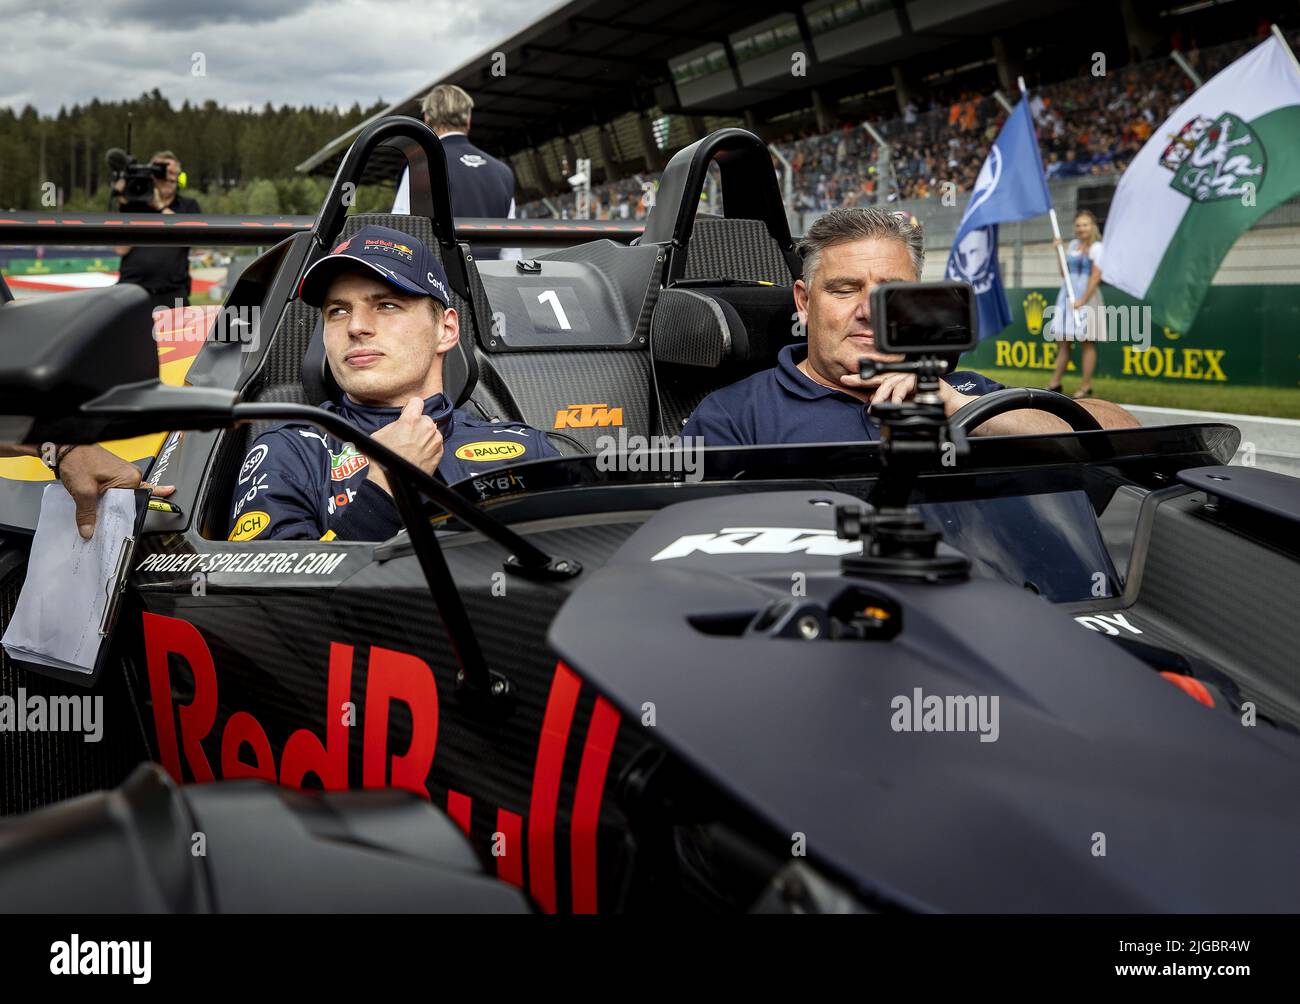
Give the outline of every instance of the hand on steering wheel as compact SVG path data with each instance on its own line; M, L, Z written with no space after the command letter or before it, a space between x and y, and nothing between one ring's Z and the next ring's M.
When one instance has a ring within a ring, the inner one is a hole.
M1011 411L1026 409L1044 411L1064 421L1076 432L1100 430L1101 425L1089 411L1065 395L1039 388L1014 387L995 391L973 399L951 415L950 425L968 433L993 418Z

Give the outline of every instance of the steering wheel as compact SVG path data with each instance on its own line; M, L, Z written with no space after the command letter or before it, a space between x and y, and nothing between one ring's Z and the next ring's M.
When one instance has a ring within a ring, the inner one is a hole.
M960 408L950 417L950 425L966 433L994 417L1019 409L1032 409L1047 412L1063 420L1076 432L1095 431L1101 428L1095 417L1074 400L1057 392L1036 388L1014 387L991 392Z

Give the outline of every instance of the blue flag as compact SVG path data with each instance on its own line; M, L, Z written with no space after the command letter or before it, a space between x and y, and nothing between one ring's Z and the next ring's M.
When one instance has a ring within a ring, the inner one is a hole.
M997 335L1010 324L1011 318L998 263L998 225L1048 213L1051 206L1037 139L1026 95L1022 97L1002 127L976 180L972 194L961 221L947 264L946 278L969 282L975 290L978 311L978 335L980 340Z

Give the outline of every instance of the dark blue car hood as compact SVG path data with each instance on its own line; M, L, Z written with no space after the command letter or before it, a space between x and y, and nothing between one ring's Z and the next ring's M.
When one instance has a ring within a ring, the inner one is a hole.
M705 633L691 618L746 615L801 586L809 597L830 596L852 581L841 574L830 505L857 501L831 492L781 492L686 502L658 512L571 596L553 623L549 641L567 662L639 722L647 701L655 705L655 738L786 836L805 835L808 856L868 897L912 908L965 911L1291 911L1300 907L1300 872L1292 864L1300 836L1300 803L1293 797L1300 738L1265 725L1246 729L1233 715L1205 707L1101 635L1088 631L1039 595L987 578L940 586L874 582L869 587L901 610L902 630L892 641L805 640ZM998 739L981 742L977 732L898 731L897 700L921 695L998 697ZM768 534L766 554L745 549L755 537L717 532L766 526L822 532Z

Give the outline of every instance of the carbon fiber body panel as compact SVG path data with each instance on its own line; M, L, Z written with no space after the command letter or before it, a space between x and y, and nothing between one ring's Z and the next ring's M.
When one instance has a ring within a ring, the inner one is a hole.
M740 279L788 285L794 281L789 268L777 244L768 233L764 224L758 220L697 218L689 244L684 279L710 278Z
M731 284L668 288L661 293L652 324L651 346L655 369L660 434L676 435L698 404L710 393L756 372L776 365L781 349L802 339L791 287Z
M487 660L513 687L514 711L501 722L482 718L457 695L456 663L411 546L261 541L231 544L166 533L145 535L118 644L132 656L104 674L136 698L107 716L108 735L131 736L130 722L174 779L186 782L257 776L293 787L407 787L423 793L462 826L499 877L526 890L543 911L633 910L691 897L725 909L747 904L752 887L715 874L717 846L683 828L665 833L646 805L647 764L668 761L673 803L683 819L725 820L769 856L789 823L750 785L776 783L764 761L775 743L808 749L800 730L820 727L833 694L881 686L880 675L923 656L931 689L951 670L970 688L987 675L1004 700L1004 774L977 766L988 757L958 756L980 775L961 825L980 827L976 790L1013 811L1001 820L1032 847L1033 896L1017 898L1009 874L966 885L916 878L917 859L873 844L901 880L891 889L873 889L870 863L845 839L817 841L818 861L863 896L895 905L1042 909L1053 903L1102 904L1130 910L1206 902L1184 888L1167 900L1137 877L1095 887L1048 879L1062 866L1049 820L1028 810L1033 798L1096 813L1096 796L1129 827L1151 809L1146 793L1162 784L1160 728L1185 758L1199 735L1207 747L1191 757L1201 770L1223 758L1209 803L1194 810L1201 848L1241 836L1213 814L1229 804L1252 826L1266 825L1233 774L1268 763L1261 791L1274 792L1298 752L1293 738L1264 724L1249 736L1228 728L1141 663L1119 653L1051 607L991 575L934 593L912 585L911 641L873 654L871 675L840 641L825 650L789 639L767 642L742 626L706 635L684 618L685 611L718 612L745 623L775 594L790 596L791 570L806 570L810 598L843 587L835 555L780 544L747 556L744 541L713 542L722 526L821 526L832 510L809 508L839 498L830 486L780 493L765 485L719 483L678 492L653 508L632 497L577 516L567 501L513 525L552 555L583 564L577 579L537 582L504 571L502 549L469 532L441 536L445 559ZM836 728L818 742L844 744L838 767L824 748L801 785L781 782L786 794L823 792L800 812L829 813L851 778L895 806L926 789L936 796L907 810L928 819L948 774L919 764L960 744L918 745L914 755L857 757L849 719L889 705L880 694L839 707ZM46 741L38 765L58 777L39 789L24 775L24 802L121 782L132 758L101 747L95 775L78 774L59 758L76 753ZM1159 569L1162 549L1186 548L1157 522L1145 575L1152 596L1187 572ZM1051 786L1094 738L1105 781ZM809 659L842 677L842 686L808 686ZM909 602L907 589L863 583L886 602ZM1261 909L1288 903L1289 885L1260 895ZM748 749L738 736L759 720L764 741ZM730 753L701 756L702 727L709 743L724 742ZM663 728L646 729L638 716L649 701ZM1293 822L1289 816L1270 831L1268 854ZM803 680L779 702L763 690ZM654 885L667 873L687 888L675 891ZM617 667L600 646L624 645ZM1180 862L1195 860L1202 850L1182 848ZM681 552L681 560L659 562L666 548ZM1164 794L1185 808L1183 787ZM213 567L197 591L193 572ZM1015 854L998 866L1015 872Z
M537 256L535 260L540 272L523 272L519 262L491 262L478 272L492 310L491 329L481 333L480 345L492 354L514 351L556 351L566 349L606 350L644 347L648 322L658 292L663 254L654 246L625 247L609 241L598 241ZM553 312L562 309L574 315L561 321ZM553 307L543 302L542 295L558 296Z
M652 323L653 354L656 362L712 368L720 365L730 352L731 332L721 306L714 299L689 289L668 289L661 292Z
M512 353L494 355L489 363L510 391L523 421L545 431L558 429L578 442L588 452L596 452L598 437L617 434L618 428L625 428L629 434L647 435L652 427L649 351L643 349L635 351L579 351ZM568 410L576 406L598 404L621 410L621 417L606 424L577 427L567 417Z
M657 432L662 435L680 435L684 425L700 402L712 392L734 381L726 378L723 371L666 363L656 365L655 372L660 406ZM745 374L736 374L736 380Z
M543 263L547 261L587 263L611 283L622 306L610 315L588 317L589 324L622 326L625 330L610 337L611 345L559 350L532 347L514 353L481 337L480 367L478 403L488 410L564 436L551 438L564 453L597 451L599 438L626 428L628 435L648 435L652 431L653 403L648 345L651 321L659 293L660 251L647 247L621 247L604 240L538 256ZM512 298L507 302L491 301L492 316L508 325L530 324L521 303ZM603 405L572 414L571 409ZM511 290L508 283L501 287L509 297Z
M727 370L719 370L727 358L731 343L731 333L722 307L715 299L688 289L667 289L661 292L651 326L651 334L659 412L656 432L661 435L678 435L692 412L707 395L727 383Z

